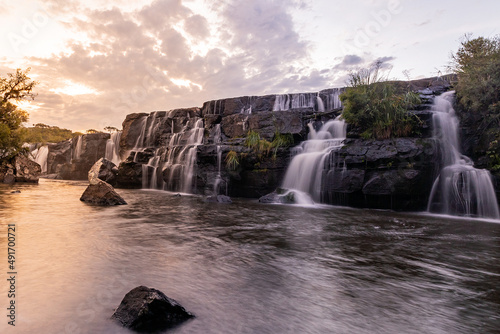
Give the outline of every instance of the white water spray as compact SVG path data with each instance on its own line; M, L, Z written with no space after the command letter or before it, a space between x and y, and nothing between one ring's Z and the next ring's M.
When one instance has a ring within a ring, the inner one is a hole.
M459 122L452 105L454 92L447 92L435 98L433 109L433 136L438 140L442 157L442 168L440 174L435 181L430 196L428 204L428 211L436 212L453 215L475 216L493 218L500 218L496 196L489 171L474 168L472 160L460 153L458 129Z

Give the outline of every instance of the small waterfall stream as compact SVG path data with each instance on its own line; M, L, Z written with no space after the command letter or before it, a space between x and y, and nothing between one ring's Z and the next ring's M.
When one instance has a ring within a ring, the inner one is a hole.
M49 150L47 145L44 145L35 150L31 152L32 160L38 163L41 167L41 173L46 175L47 171L47 161Z
M439 142L442 158L441 164L442 168L439 175L435 181L431 192L428 204L428 211L453 215L474 216L493 218L500 218L496 196L489 171L475 168L471 159L460 153L458 129L459 122L452 105L454 91L445 93L435 98L433 109L433 135Z
M71 157L71 161L80 159L83 147L83 135L76 136L76 142L74 150L72 152ZM75 138L73 138L72 141L75 140Z
M105 157L106 159L111 161L116 165L118 166L120 164L121 160L119 153L119 144L122 132L120 131L112 133L110 139L107 140L106 144Z
M310 204L321 201L321 186L325 161L333 151L338 151L342 146L343 141L346 137L346 126L345 121L341 120L339 115L335 120L330 120L321 127L319 131L316 131L310 122L309 126L310 131L308 140L303 142L291 151L295 154L286 172L282 187L291 191L299 195L294 197L298 204Z

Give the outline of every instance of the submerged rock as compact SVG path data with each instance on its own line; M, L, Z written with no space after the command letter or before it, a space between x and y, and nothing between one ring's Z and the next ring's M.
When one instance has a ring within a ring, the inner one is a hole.
M314 204L314 201L306 194L296 190L292 190L281 188L277 188L275 191L259 198L259 203L276 204Z
M219 195L215 196L211 196L207 197L205 201L207 202L214 203L232 203L232 201L230 197L223 195Z
M161 291L143 286L139 286L127 293L111 318L117 321L127 328L141 332L153 332L168 329L194 317L194 315L187 311L176 301L168 297Z

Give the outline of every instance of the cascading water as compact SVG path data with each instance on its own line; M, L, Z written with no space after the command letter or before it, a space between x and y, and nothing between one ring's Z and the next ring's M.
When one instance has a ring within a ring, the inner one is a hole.
M310 204L312 200L318 202L321 200L321 187L323 171L325 166L325 161L333 151L338 151L342 146L343 141L346 137L346 126L345 121L341 120L339 115L335 120L331 120L322 126L320 130L316 132L312 124L308 125L310 131L308 140L303 142L291 151L295 154L286 172L282 187L301 195L295 197L297 204ZM305 198L302 194L308 194L310 198Z
M454 91L445 93L435 98L433 109L433 137L438 140L442 157L440 173L433 185L428 204L428 211L453 215L476 216L500 219L500 216L496 196L489 171L474 168L472 160L460 153L458 129L459 122L452 105Z
M173 134L167 147L161 147L156 149L153 156L149 159L148 163L142 165L142 187L145 188L178 191L188 193L192 192L195 164L196 166L196 158L197 146L202 144L204 131L203 119L199 118L193 118L189 120L181 131ZM147 131L148 135L144 138L145 142L151 143L149 136L153 135L154 131ZM152 130L152 125L149 126Z
M120 164L121 160L119 153L119 144L122 132L114 132L113 134L112 132L110 139L107 140L105 153L105 157L106 159L111 161L116 165L118 166Z
M83 135L79 135L81 136L76 137L76 142L74 150L72 152L71 158L73 162L73 160L77 160L80 158L82 150L83 144ZM72 139L75 140L75 138Z
M214 142L217 146L216 145L217 151L217 163L218 169L216 177L214 181L214 186L213 191L214 195L218 195L220 192L220 187L223 181L221 174L222 156L222 149L220 145L222 139L221 138L221 125L217 123L215 127ZM226 190L225 192L227 196L227 182L226 184Z
M341 108L342 104L339 98L341 91L338 89L330 89L315 93L288 94L276 95L274 104L273 111L286 111L291 109L308 108L316 108L316 111L321 112L329 111ZM322 95L325 100L323 101Z
M48 154L49 150L47 145L44 145L35 150L31 152L31 156L34 158L32 160L36 162L41 166L41 170L42 174L48 173L47 172L47 162Z

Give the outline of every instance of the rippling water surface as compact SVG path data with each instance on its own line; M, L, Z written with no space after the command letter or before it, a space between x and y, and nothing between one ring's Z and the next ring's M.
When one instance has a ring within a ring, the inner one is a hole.
M195 314L196 318L174 329L168 333L497 333L500 329L500 223L413 214L331 207L309 208L278 205L265 205L246 200L236 200L230 205L204 203L202 198L191 196L175 197L164 191L118 190L129 204L125 206L103 208L88 206L78 200L88 183L80 182L41 180L39 185L0 186L0 273L1 309L6 310L7 224L15 222L17 229L18 312L15 330L7 327L6 314L1 316L0 333L132 333L108 319L127 292L140 284L157 288ZM13 189L19 189L22 193L10 194Z

